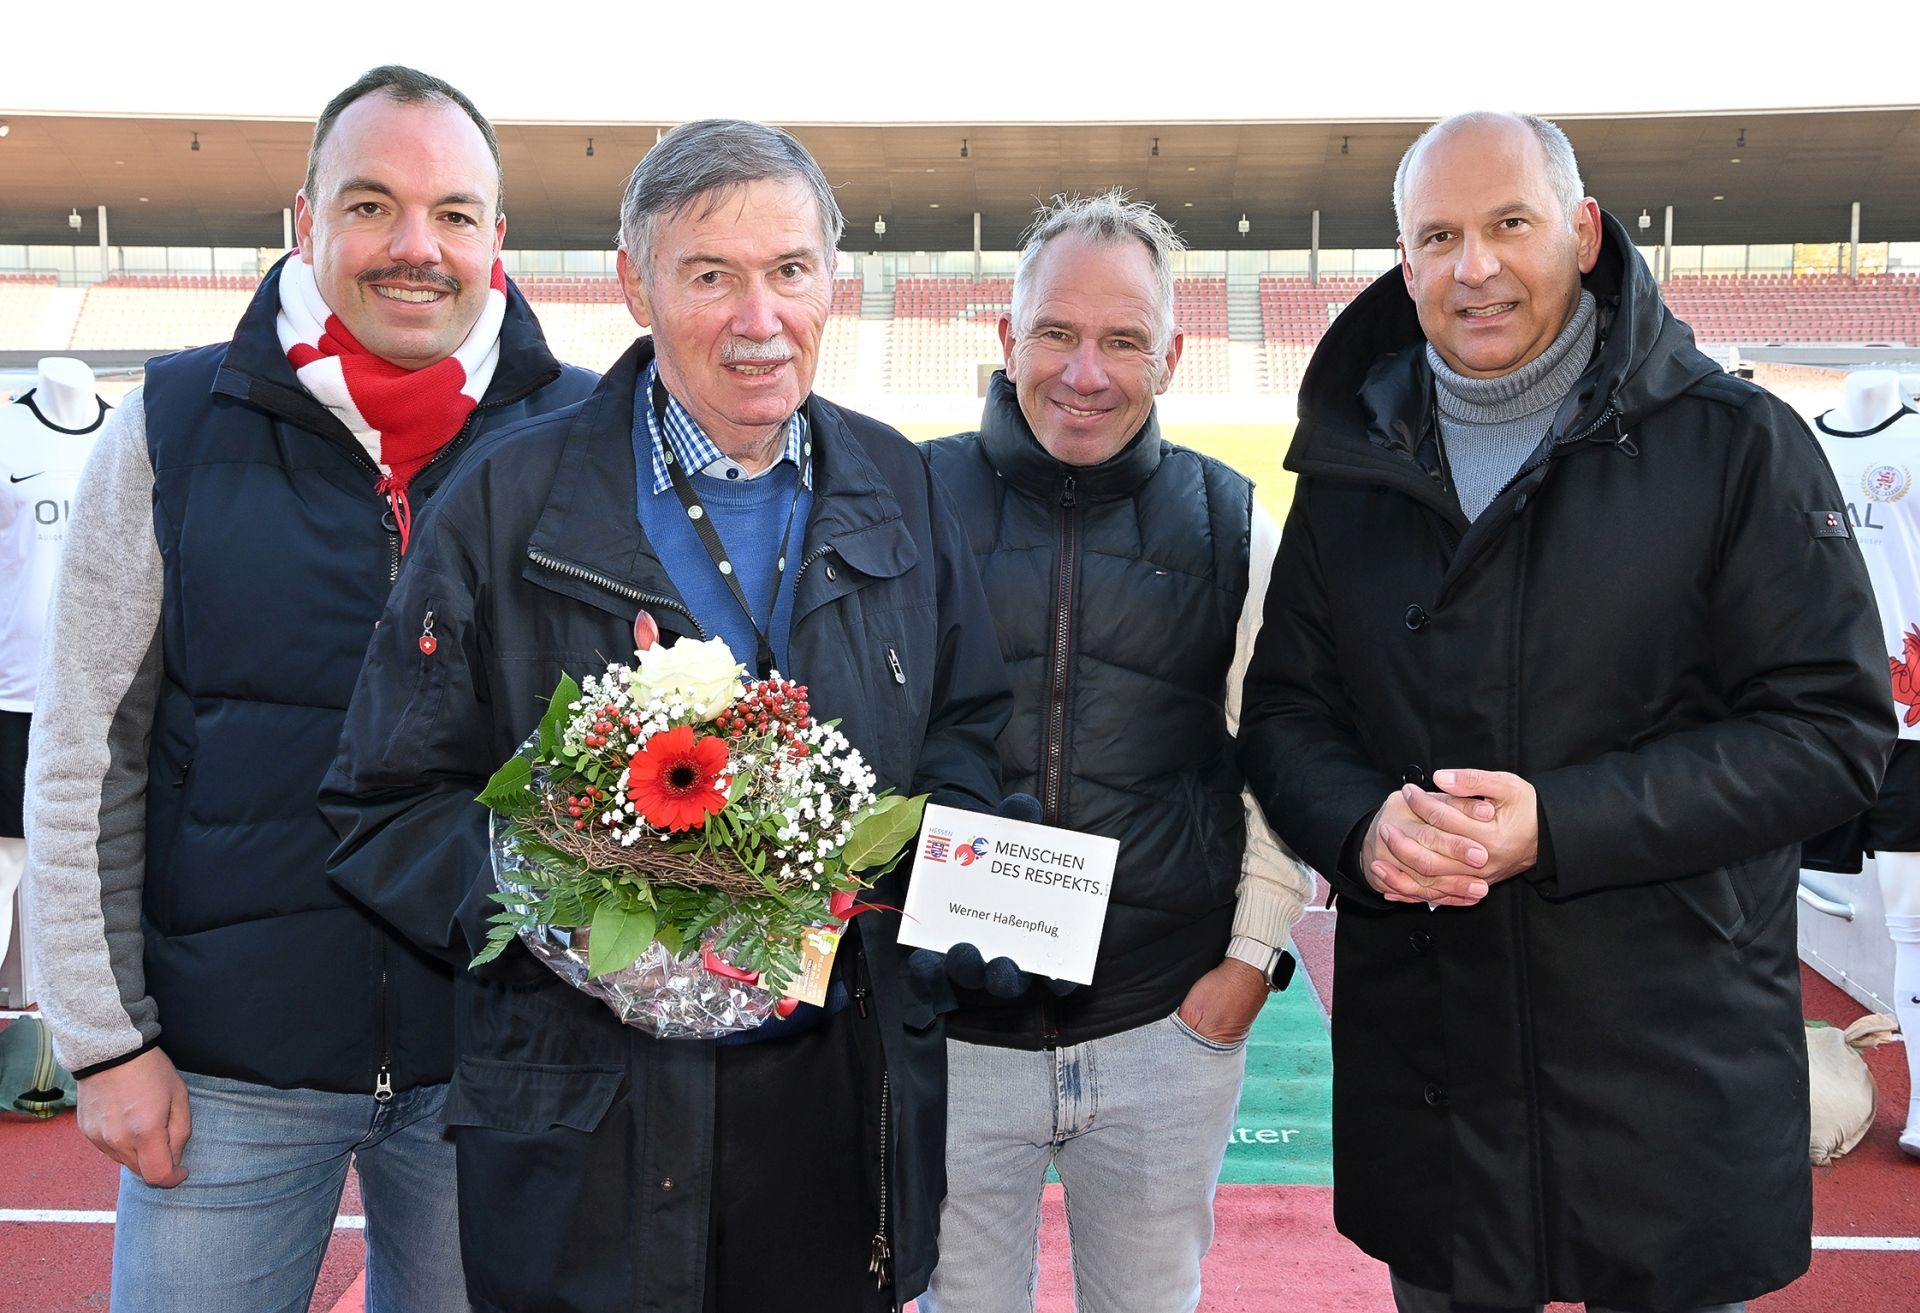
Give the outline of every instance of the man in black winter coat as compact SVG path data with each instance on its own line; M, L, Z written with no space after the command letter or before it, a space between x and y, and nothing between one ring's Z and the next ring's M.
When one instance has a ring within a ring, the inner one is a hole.
M1339 895L1334 1012L1335 1215L1340 1230L1389 1266L1402 1313L1527 1310L1553 1300L1645 1313L1735 1309L1806 1270L1811 1217L1806 1066L1795 945L1797 844L1870 801L1894 737L1872 597L1839 493L1806 427L1778 400L1719 371L1669 312L1621 226L1584 195L1567 138L1543 119L1474 113L1439 123L1409 149L1395 184L1402 266L1361 295L1329 331L1307 373L1289 466L1301 474L1247 687L1242 762L1276 829L1330 878Z

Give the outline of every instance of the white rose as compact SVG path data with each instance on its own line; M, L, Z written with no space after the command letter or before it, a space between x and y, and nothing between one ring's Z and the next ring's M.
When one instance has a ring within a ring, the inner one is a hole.
M684 638L670 647L657 645L640 652L632 683L640 696L666 698L676 694L685 701L694 717L708 721L732 704L741 691L741 676L744 670L722 638L697 642Z

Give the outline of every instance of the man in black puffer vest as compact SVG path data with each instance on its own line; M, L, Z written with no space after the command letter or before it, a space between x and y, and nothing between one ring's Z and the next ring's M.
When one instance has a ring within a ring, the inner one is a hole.
M1218 462L1161 440L1153 398L1169 384L1183 341L1173 322L1171 257L1180 239L1152 209L1116 193L1044 206L1028 238L1015 279L1011 314L999 322L1007 369L993 378L980 431L935 442L931 458L970 531L1015 692L1015 714L998 741L1005 788L1038 796L1043 822L1119 840L1118 864L1092 985L1061 995L1042 987L1010 999L967 989L949 1024L949 1193L941 1216L941 1258L923 1308L940 1313L1004 1313L1031 1309L1040 1193L1050 1162L1067 1189L1078 1307L1085 1313L1172 1313L1195 1308L1212 1227L1211 1204L1244 1073L1244 1040L1261 1005L1292 964L1282 948L1310 893L1310 878L1277 844L1245 799L1233 752L1238 692L1279 536L1245 478Z
M61 1059L78 1076L80 1128L122 1167L111 1294L115 1310L306 1309L351 1160L367 1206L368 1307L435 1313L466 1309L453 1212L453 1154L439 1123L452 1057L452 975L327 881L333 834L316 804L358 670L409 539L411 516L486 431L571 404L591 390L593 375L559 365L497 260L504 236L498 151L491 126L455 88L408 68L372 70L331 102L319 120L295 216L300 248L266 276L230 342L158 359L103 431L84 478L54 595L49 657L33 724L27 828L42 1004Z

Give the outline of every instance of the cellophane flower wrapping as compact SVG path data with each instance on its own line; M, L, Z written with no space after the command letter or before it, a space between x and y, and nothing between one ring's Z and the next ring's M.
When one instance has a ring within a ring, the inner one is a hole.
M721 639L650 648L645 614L635 626L639 660L582 680L563 678L539 727L495 775L478 800L490 808L496 910L477 966L498 956L515 938L562 979L606 1003L625 1023L661 1038L710 1038L756 1027L794 1007L786 993L800 977L804 943L830 938L858 910L856 895L892 867L917 827L924 800L876 792L873 773L833 723L813 720L806 687L777 675L741 684L741 669Z
M656 940L631 965L595 979L589 973L589 929L548 926L519 932L526 949L575 988L602 1001L625 1023L658 1038L712 1038L760 1026L773 1016L778 998L771 990L715 974L704 967L700 951L675 955ZM501 891L532 899L535 895L527 876L530 863L513 841L519 825L496 812L490 819L495 880Z

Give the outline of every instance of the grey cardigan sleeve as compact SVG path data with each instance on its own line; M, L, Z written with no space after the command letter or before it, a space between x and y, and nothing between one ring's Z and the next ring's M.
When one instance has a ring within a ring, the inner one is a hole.
M153 476L146 442L143 392L137 389L111 414L86 466L55 581L29 742L25 816L29 925L37 946L34 986L60 1062L80 1077L153 1048L161 1032L156 1005L145 993L142 928L148 743L159 689L162 565L153 527Z

